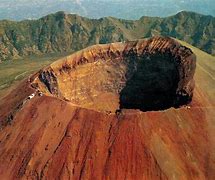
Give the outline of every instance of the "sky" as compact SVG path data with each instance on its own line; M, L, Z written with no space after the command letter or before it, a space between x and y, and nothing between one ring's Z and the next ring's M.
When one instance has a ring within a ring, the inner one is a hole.
M91 18L99 18L103 17L110 16L127 19L138 19L143 16L157 16L164 17L169 16L175 14L180 11L184 10L197 12L202 14L215 16L215 0L0 0L0 19L22 20L25 19L33 19L41 17L51 13L54 13L58 11L65 11L69 13L77 14Z

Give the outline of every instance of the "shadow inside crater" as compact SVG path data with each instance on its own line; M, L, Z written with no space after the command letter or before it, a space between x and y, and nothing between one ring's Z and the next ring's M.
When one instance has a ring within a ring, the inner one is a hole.
M128 67L127 74L127 81L125 86L120 93L120 109L139 109L143 111L148 111L163 110L167 109L171 107L175 107L179 106L178 101L181 97L176 96L176 91L178 86L179 78L179 73L177 67L176 62L170 54L163 54L158 52L154 54L141 56L142 57L137 57L137 55L129 55L127 58ZM187 99L185 97L184 101L180 99L180 104L187 103Z

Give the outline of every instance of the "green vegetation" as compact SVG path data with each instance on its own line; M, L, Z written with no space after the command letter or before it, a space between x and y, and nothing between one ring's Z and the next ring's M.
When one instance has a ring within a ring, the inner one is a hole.
M26 77L27 77L40 69L45 66L50 64L61 57L67 55L65 54L60 54L62 55L56 54L53 54L44 56L36 57L30 57L22 59L11 61L6 61L1 63L0 66L0 97L11 87Z
M152 17L143 17L136 21L119 19L110 17L98 19L90 19L74 15L65 14L64 12L57 12L59 13L49 15L37 20L27 20L19 22L7 21L0 21L0 61L11 59L16 59L31 55L38 55L50 53L74 51L82 49L90 45L100 43L105 43L138 39L157 35L170 36L187 42L211 54L215 55L215 18L211 16L206 16L191 12L181 12L175 15L166 18Z

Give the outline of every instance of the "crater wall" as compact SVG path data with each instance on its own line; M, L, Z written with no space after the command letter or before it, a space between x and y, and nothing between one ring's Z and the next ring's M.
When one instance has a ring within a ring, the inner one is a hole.
M190 49L181 45L173 39L166 37L154 37L154 38L130 42L118 43L103 45L96 45L83 50L56 62L50 66L40 71L32 84L38 89L44 93L61 98L79 106L90 108L100 111L115 111L120 108L131 109L140 109L144 111L161 110L173 107L178 107L182 105L187 104L192 100L194 85L193 77L195 72L196 62L196 57Z

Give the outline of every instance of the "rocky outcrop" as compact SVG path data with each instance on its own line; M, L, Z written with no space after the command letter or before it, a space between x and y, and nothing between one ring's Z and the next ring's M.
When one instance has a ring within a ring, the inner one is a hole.
M191 101L193 95L194 83L193 77L195 71L196 61L195 56L191 50L181 45L172 39L161 37L156 37L151 39L132 42L93 46L72 55L63 60L55 63L41 71L36 79L33 83L37 84L40 91L56 96L60 98L69 100L75 104L89 108L89 104L97 110L97 103L97 99L103 99L109 97L114 105L115 109L123 108L147 110L156 110L165 109L171 107L178 107L182 105L187 104ZM113 109L106 108L102 110L113 111Z
M47 88L50 93L54 95L58 95L59 94L57 90L58 90L57 79L52 71L50 71L44 72L44 71L40 73L39 77L40 81L44 83L44 84Z

